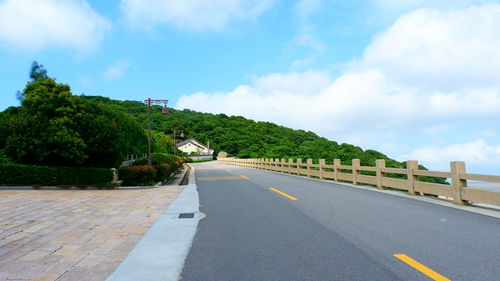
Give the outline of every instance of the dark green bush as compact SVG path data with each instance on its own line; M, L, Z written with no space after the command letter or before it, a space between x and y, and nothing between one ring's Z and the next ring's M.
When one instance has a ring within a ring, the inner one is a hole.
M5 154L4 150L0 149L0 164L10 164L11 162L11 161Z
M157 170L155 178L155 181L160 182L162 182L167 179L170 175L172 168L171 170L171 165L164 163L160 164L153 167Z
M142 166L135 165L131 166L119 167L119 176L120 180L123 180L122 185L125 186L146 186L153 185L157 172L155 168L147 166Z
M187 163L193 163L194 161L192 158L188 157L185 159L186 164Z
M104 184L112 182L113 178L113 173L110 169L104 168L70 167L57 167L39 166L10 164L0 164L0 185L34 185L36 186L43 185L47 186L82 185L86 186Z

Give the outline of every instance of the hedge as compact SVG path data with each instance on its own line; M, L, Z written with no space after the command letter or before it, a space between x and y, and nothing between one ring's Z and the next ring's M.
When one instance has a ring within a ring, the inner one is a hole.
M47 186L70 185L81 185L85 186L94 185L99 185L111 183L113 179L113 173L111 169L103 168L75 167L56 167L40 166L11 164L0 164L0 185L42 185Z
M153 167L157 170L155 178L155 181L160 182L162 182L168 178L169 178L170 175L172 170L172 166L168 164L164 163L160 164Z
M122 186L152 186L156 176L157 171L155 168L147 166L141 166L133 165L131 166L119 167L119 177L122 181Z
M172 167L172 172L176 171L184 162L184 159L180 157L168 154L158 153L153 153L151 156L152 161L152 165L168 164ZM147 165L147 158L142 158L144 159L139 159L133 162L133 165Z

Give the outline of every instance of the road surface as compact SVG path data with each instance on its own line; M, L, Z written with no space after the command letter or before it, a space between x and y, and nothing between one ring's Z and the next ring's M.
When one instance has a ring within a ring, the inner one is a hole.
M499 219L421 201L365 190L343 185L272 172L208 162L194 164L202 212L206 214L206 218L202 219L180 278L186 281L237 280L302 280L471 280L500 280L500 223Z

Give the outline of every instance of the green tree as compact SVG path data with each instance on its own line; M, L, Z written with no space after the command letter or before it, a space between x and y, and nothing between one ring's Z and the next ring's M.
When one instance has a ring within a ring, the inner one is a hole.
M30 77L32 82L33 82L39 79L45 79L49 78L46 70L43 65L40 65L36 62L38 61L34 61L31 66L29 77Z
M130 153L143 153L145 149L146 138L143 128L132 119L112 106L89 101L71 94L69 85L57 83L52 79L40 77L28 83L24 91L25 97L22 101L22 106L17 110L11 110L7 130L10 134L7 138L3 137L5 153L14 161L19 163L45 165L111 167L116 166Z

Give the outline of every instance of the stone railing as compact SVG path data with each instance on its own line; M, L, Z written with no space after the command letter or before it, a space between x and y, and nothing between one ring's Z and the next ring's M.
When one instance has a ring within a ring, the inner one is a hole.
M139 154L133 155L135 154L129 155L128 155L126 160L124 160L120 166L120 167L132 165L134 161L140 159L147 158L147 153L145 154Z
M380 189L391 188L405 190L412 195L421 195L426 194L435 195L453 200L455 204L481 203L500 206L500 191L467 187L467 180L500 183L500 176L487 175L466 173L465 162L455 161L450 163L450 172L420 170L417 161L411 160L407 162L407 169L387 168L384 160L376 160L376 167L360 166L360 159L352 159L352 165L342 165L340 159L335 159L332 164L327 165L324 159L320 159L317 164L313 164L312 159L307 159L305 164L301 159L275 159L263 158L253 159L221 158L217 161L222 164L227 164L273 171L328 180L350 182L356 185L365 184L375 186ZM447 178L451 180L451 184L441 184L419 181L420 176ZM402 178L388 177L387 174L398 175L403 175Z

